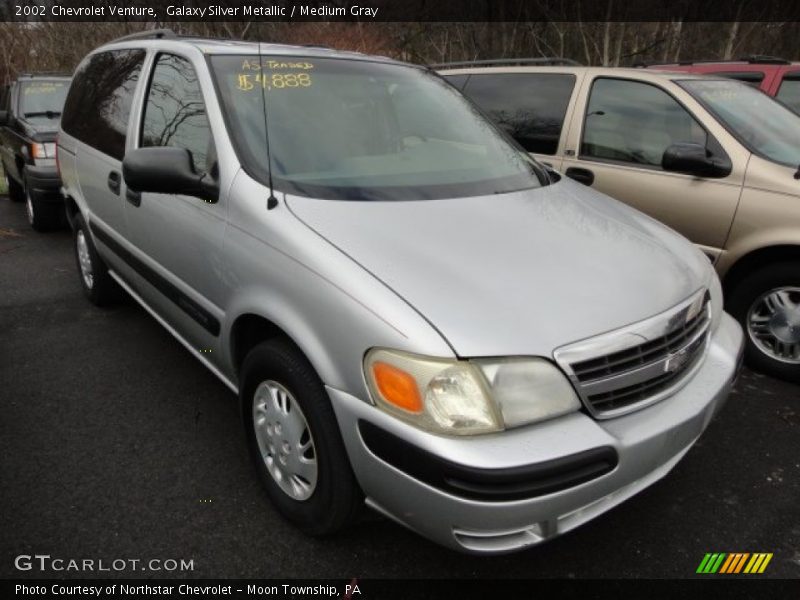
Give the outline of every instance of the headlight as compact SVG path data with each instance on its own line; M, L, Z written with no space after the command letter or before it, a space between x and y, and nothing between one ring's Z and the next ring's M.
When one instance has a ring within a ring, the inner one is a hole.
M31 149L31 154L33 158L55 158L55 143L32 143L30 147Z
M430 358L397 351L373 348L365 358L365 374L369 389L377 405L397 417L429 431L453 435L469 435L493 432L562 415L577 410L580 406L577 396L564 375L548 361L543 359L484 359L471 361Z
M710 296L711 310L711 332L715 331L721 320L723 309L723 293L720 280L712 265L708 287Z

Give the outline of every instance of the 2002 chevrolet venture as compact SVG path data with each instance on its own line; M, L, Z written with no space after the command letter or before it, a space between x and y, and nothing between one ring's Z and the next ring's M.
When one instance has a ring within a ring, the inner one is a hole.
M78 67L66 103L57 147L81 284L96 305L113 301L120 285L240 397L246 436L259 474L277 510L305 531L316 535L334 533L352 522L363 504L450 548L486 554L517 550L568 531L613 507L665 475L687 452L725 400L736 372L742 344L741 327L723 311L719 280L707 259L686 240L649 217L546 169L515 146L450 85L429 70L378 57L314 48L188 39L161 30L122 39L93 51Z

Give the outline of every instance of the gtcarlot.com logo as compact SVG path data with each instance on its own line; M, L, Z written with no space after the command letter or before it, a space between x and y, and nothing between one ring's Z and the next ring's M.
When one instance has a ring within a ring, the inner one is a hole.
M763 574L767 566L773 557L773 553L706 553L703 559L697 569L695 573L704 574Z
M190 571L194 570L194 559L159 559L119 558L110 560L89 558L53 558L50 554L18 555L14 561L15 568L20 571L47 571L60 572L64 571L75 572L106 572L137 571L153 571L157 572Z

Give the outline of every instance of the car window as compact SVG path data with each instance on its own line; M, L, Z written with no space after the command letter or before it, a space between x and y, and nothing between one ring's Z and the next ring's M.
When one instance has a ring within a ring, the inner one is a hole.
M576 80L575 75L563 74L522 73L518 74L480 74L471 76L463 92L469 97L529 152L551 155L556 153L566 111Z
M455 88L427 69L383 61L280 56L259 58L245 56L219 55L211 57L212 71L233 142L246 170L261 181L268 181L280 191L317 198L358 201L419 200L500 194L539 187L546 181L536 163L507 139Z
M0 90L0 110L8 110L8 98L9 86L3 86Z
M460 74L458 75L443 75L444 78L452 85L461 91L470 75L464 74Z
M210 172L215 159L212 137L201 90L195 70L188 60L171 54L161 54L157 59L149 87L142 126L142 132L140 144L142 147L167 146L189 149L195 167L198 172Z
M764 78L765 74L763 72L753 71L729 72L722 71L720 72L715 72L712 74L719 76L737 80L753 85L755 87L759 87Z
M19 109L21 116L30 121L45 121L60 118L66 96L68 90L69 82L64 80L38 80L28 81L21 84L21 93L19 105Z
M800 115L800 72L794 72L786 75L783 79L777 94L776 98Z
M677 82L712 113L746 148L765 159L797 169L800 162L800 116L792 111L780 102L758 90L738 82L721 79L694 79Z
M91 55L77 70L67 96L62 123L64 131L100 151L120 160L124 157L127 129L133 95L138 81L145 55L144 50L116 50Z
M606 78L597 78L593 84L586 114L581 146L581 157L618 161L653 167L660 167L664 151L672 144L680 142L692 142L706 145L707 135L702 127L683 106L667 93L654 85L636 81Z

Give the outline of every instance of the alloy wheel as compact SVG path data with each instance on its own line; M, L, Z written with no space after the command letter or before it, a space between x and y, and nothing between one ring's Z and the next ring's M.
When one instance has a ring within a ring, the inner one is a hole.
M787 287L773 289L761 295L750 307L747 317L747 325L748 333L755 346L771 358L785 363L800 364L800 287Z

